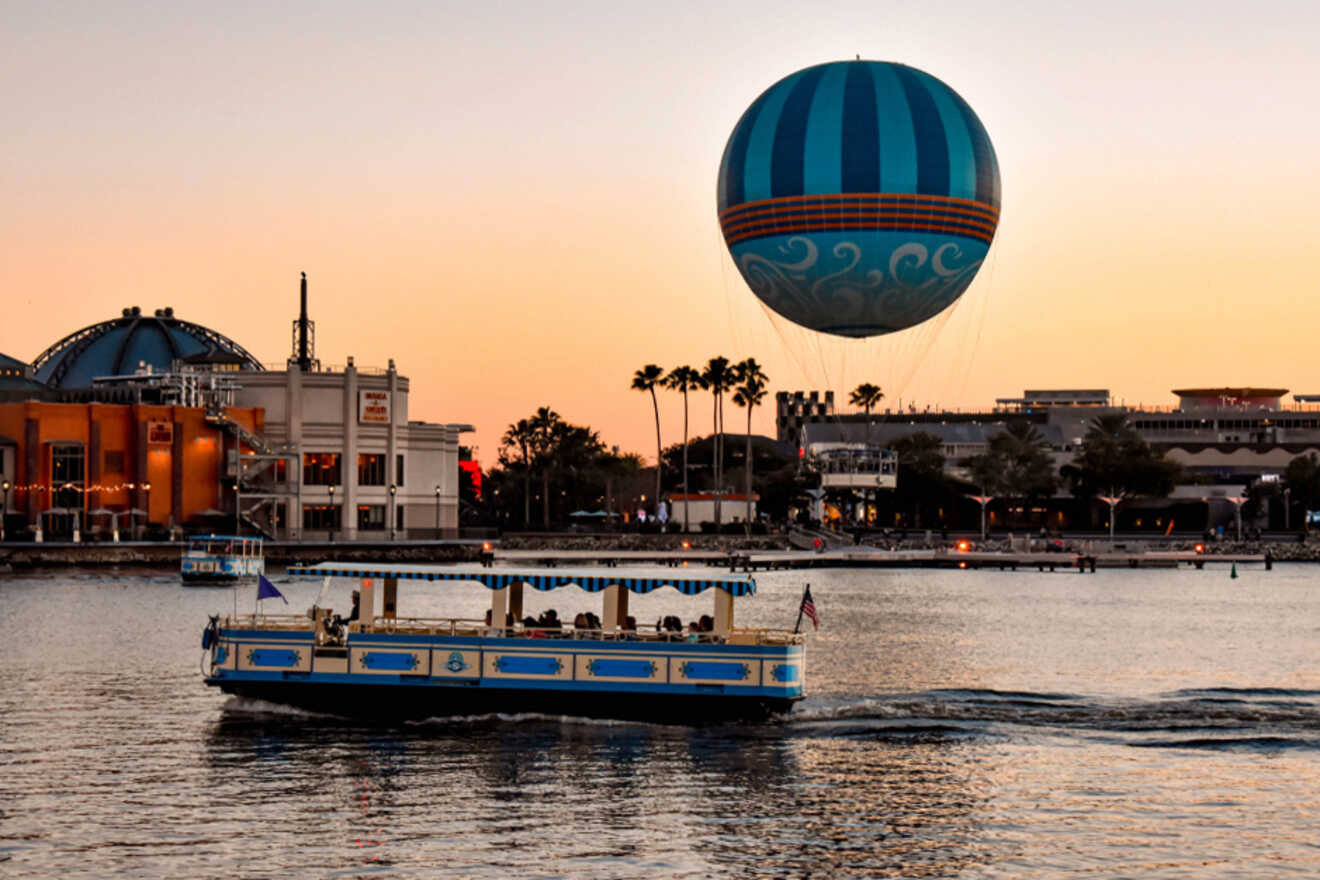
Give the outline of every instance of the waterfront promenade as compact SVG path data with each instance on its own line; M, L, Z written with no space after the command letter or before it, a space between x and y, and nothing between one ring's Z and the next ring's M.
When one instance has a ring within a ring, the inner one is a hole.
M1064 570L1081 568L1202 566L1209 563L1263 565L1272 562L1320 562L1320 541L1283 540L1202 542L1188 539L1145 539L1126 537L1111 544L1106 538L1094 537L1065 541L1063 552L1045 552L1040 544L1024 537L971 541L964 550L958 550L959 536L903 539L863 538L858 544L836 544L819 552L791 548L787 535L700 535L616 533L514 533L487 542L479 539L357 542L265 542L265 559L275 565L316 562L331 558L349 561L408 561L450 563L490 561L554 565L700 564L752 570L787 568L853 567L915 568L928 567ZM0 566L23 568L70 565L123 565L178 566L182 545L176 542L62 543L11 542L0 545Z

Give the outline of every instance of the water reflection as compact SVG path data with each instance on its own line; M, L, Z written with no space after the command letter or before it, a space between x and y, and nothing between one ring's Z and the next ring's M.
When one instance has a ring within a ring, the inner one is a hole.
M0 872L20 876L451 876L692 877L1048 875L1102 874L1107 876L1316 874L1320 863L1313 841L1320 700L1314 645L1318 595L1308 571L1279 568L1267 578L1213 579L1194 572L1102 573L1093 577L813 572L813 590L827 627L812 637L808 702L789 723L702 727L593 723L554 718L483 718L381 727L232 702L200 685L197 633L216 598L158 579L0 578L0 635L6 674L0 678ZM800 597L800 579L779 573L761 578L760 604L743 622L778 626Z

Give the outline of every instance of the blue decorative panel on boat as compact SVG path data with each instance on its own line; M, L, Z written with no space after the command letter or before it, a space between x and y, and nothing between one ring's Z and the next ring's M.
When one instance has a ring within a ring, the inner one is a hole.
M289 667L297 665L300 659L297 651L285 649L252 649L248 655L248 663L252 666L279 667Z
M447 660L444 665L447 670L456 674L464 671L469 668L469 664L465 662L463 655L459 652L455 651L450 653Z
M500 656L494 662L496 669L502 673L515 674L542 675L556 675L563 669L563 663L555 657L515 656Z
M682 664L680 670L683 677L691 679L708 679L730 681L739 681L747 679L750 674L750 669L746 664L740 663L705 661L690 661Z
M590 662L589 667L592 675L603 677L614 677L649 678L654 676L656 671L656 665L653 661L643 660L617 659L595 659Z
M388 652L373 652L366 652L361 659L362 666L374 670L388 670L409 671L415 669L419 662L415 654L410 653Z
M228 655L228 648L224 646L221 646L216 649L214 661L215 665L220 665L226 662Z
M771 675L773 679L778 682L784 683L795 682L799 680L799 668L795 665L777 664L772 667Z

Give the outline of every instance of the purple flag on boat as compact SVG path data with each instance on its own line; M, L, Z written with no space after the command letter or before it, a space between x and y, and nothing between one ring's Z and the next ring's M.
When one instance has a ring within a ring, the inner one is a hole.
M259 588L257 597L258 601L267 598L279 598L287 604L287 600L279 590L263 575L259 575Z

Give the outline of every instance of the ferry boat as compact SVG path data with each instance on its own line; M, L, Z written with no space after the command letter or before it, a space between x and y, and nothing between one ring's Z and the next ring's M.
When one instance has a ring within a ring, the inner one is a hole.
M257 537L243 537L219 535L191 536L181 558L180 571L183 585L230 585L242 582L254 581L265 572L262 538Z
M323 578L322 597L333 577L358 580L360 618L346 624L328 608L314 606L304 615L255 615L211 620L201 639L210 659L204 683L230 694L340 715L401 718L508 713L686 722L765 718L788 713L804 693L805 658L803 636L795 631L740 628L734 624L735 602L754 596L757 584L751 576L670 569L652 571L470 568L431 565L329 562L288 568L289 575ZM486 620L403 618L396 614L400 586L431 588L453 581L490 590L490 610ZM628 613L628 597L668 587L712 602L701 626L684 628L637 627ZM601 615L582 615L574 626L523 617L523 598L528 587L542 592L572 587L600 596Z

